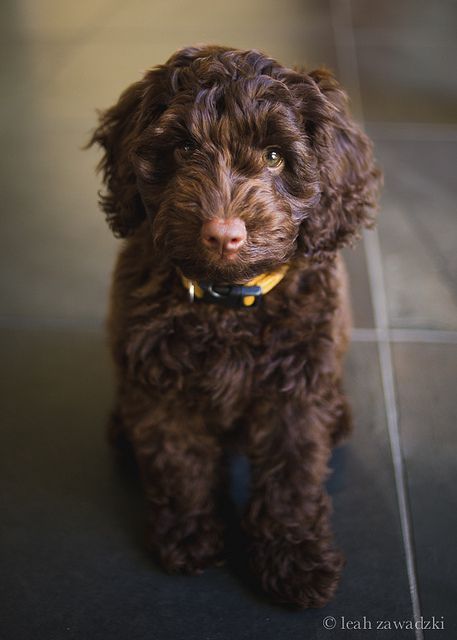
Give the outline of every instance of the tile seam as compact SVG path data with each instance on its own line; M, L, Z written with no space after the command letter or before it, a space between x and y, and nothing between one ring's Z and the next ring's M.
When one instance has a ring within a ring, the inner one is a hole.
M391 348L388 338L388 318L384 278L377 229L364 234L364 245L367 262L370 288L373 307L386 415L388 433L390 444L400 521L413 616L415 621L420 620L421 612L416 573L412 533L411 516L408 503L406 477L401 445ZM357 53L353 30L350 0L331 0L330 7L334 33L336 54L341 74L350 80L363 120L363 108L358 69ZM422 629L415 629L416 640L423 640Z
M352 327L351 342L376 342L380 339L394 343L441 344L457 344L457 330L421 329L406 328L390 329L384 332L374 327ZM104 331L104 319L90 318L82 320L49 316L38 317L28 316L16 316L0 315L0 330L51 330L55 329L82 330L99 330Z

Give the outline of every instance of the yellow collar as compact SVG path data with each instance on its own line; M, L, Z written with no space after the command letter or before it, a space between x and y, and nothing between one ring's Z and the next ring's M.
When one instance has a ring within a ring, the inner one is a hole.
M283 265L275 271L259 275L243 285L212 285L205 283L190 280L180 273L181 280L185 288L188 290L191 301L197 300L221 305L232 308L256 306L259 299L274 288L284 277L289 269L289 265Z

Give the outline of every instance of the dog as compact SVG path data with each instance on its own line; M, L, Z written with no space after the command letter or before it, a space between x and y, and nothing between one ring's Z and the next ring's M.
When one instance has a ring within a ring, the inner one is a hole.
M89 144L99 144L104 152L99 166L106 189L99 200L112 232L124 240L114 273L108 322L110 343L117 376L117 395L110 425L110 440L130 443L138 465L147 503L149 546L166 571L194 574L223 559L224 529L220 506L227 473L226 448L244 452L251 468L250 495L241 518L253 574L273 600L302 608L323 606L334 595L344 562L333 541L329 520L330 502L324 486L331 449L350 434L350 411L342 389L342 358L348 342L350 319L346 276L339 249L357 240L362 228L374 225L381 175L373 158L372 143L350 118L346 94L328 70L290 70L259 51L206 45L184 48L125 90L116 105L102 112Z

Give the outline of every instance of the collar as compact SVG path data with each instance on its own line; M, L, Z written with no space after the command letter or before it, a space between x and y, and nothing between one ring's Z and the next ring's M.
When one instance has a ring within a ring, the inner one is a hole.
M199 282L190 280L181 273L179 274L183 285L189 292L189 297L191 302L203 302L215 304L226 307L231 308L254 307L258 305L262 297L276 286L284 278L290 266L286 264L274 271L257 276L245 284L223 285L211 284L206 282L200 281Z

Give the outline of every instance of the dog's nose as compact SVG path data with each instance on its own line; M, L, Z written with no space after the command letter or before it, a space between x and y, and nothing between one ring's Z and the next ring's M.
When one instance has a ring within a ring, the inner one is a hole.
M239 218L224 219L220 218L215 218L203 224L202 229L202 239L203 243L206 247L219 253L234 253L238 251L244 243L247 236L245 223Z

